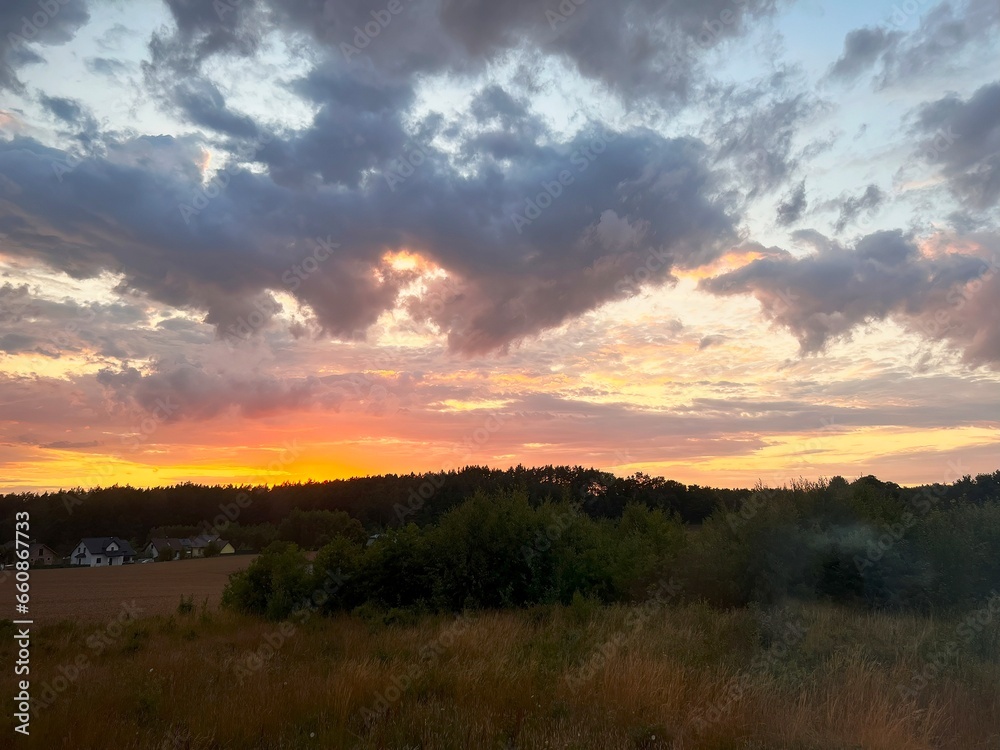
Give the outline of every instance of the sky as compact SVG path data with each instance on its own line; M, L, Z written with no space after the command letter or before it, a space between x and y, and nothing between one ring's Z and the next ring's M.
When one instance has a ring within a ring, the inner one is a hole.
M276 483L489 466L569 464L728 488L871 473L902 484L943 482L1000 468L1000 9L996 1L734 0L7 0L0 9L0 492L180 483Z

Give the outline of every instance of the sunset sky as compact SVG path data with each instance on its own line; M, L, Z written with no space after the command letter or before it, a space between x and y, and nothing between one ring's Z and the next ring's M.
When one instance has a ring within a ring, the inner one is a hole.
M0 9L0 492L120 484L280 482L485 465L573 464L721 487L867 473L908 485L1000 469L1000 4L995 0L800 0L261 0L6 0Z

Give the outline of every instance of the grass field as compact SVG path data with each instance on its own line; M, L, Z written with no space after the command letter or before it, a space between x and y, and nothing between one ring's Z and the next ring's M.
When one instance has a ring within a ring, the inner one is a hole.
M207 597L211 606L217 607L223 589L230 573L246 567L254 557L243 555L227 555L208 559L183 560L166 563L132 564L119 567L32 569L30 580L30 614L36 623L51 623L66 619L82 622L103 622L115 617L125 602L134 602L142 615L169 614L175 611L181 596L194 596L194 601L200 604ZM3 603L0 618L14 619L15 588L14 570L9 569L0 573L0 599Z
M482 748L667 748L845 750L1000 749L1000 669L995 626L964 643L921 688L913 679L959 628L958 621L866 613L825 605L789 605L788 610L722 612L698 605L605 608L579 601L576 605L463 616L354 615L328 619L306 613L282 624L211 610L94 624L62 623L35 628L32 692L38 702L28 746L97 749L393 748L449 749ZM14 639L0 633L0 661L14 663ZM2 670L2 694L14 694L12 670ZM0 735L11 737L12 720L6 711ZM139 594L120 590L119 599Z

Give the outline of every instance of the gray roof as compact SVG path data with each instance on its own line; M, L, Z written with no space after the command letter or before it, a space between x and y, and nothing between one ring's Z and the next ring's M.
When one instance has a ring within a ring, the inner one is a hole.
M209 546L213 542L218 540L218 535L200 535L194 537L182 539L181 542L193 548L204 548Z
M129 542L117 537L99 537L95 538L83 538L81 541L92 555L99 554L103 554L110 557L125 556L134 556L135 553ZM107 547L113 542L117 543L119 549L116 551L108 552Z
M180 539L174 538L152 538L150 544L158 550L172 549L178 552L183 552L185 548Z

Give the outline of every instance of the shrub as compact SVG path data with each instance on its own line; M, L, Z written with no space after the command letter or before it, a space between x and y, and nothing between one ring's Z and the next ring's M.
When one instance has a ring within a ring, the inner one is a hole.
M312 577L310 566L303 553L296 545L282 542L274 542L244 570L231 574L222 597L223 606L243 612L261 615L273 620L285 619L304 601L308 599L312 590Z

